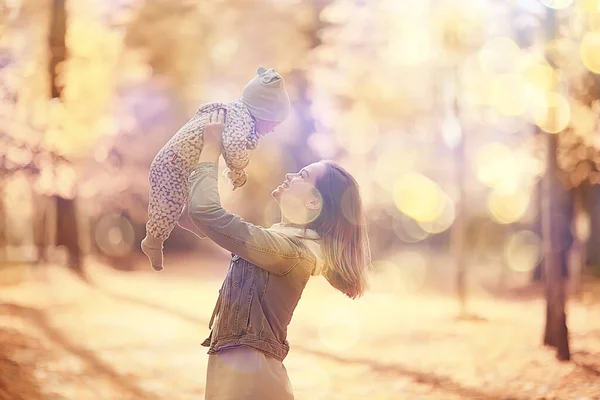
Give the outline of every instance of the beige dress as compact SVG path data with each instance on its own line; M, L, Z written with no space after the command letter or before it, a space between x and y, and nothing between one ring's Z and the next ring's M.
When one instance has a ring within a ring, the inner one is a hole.
M207 374L207 385L205 395L205 400L293 400L294 398L286 369L283 363L253 348L241 346L241 347L224 350L216 354L209 355Z

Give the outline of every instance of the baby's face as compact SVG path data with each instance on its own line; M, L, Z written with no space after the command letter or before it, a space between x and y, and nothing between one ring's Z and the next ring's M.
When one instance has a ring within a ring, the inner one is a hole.
M279 122L269 121L263 120L256 118L256 133L257 133L259 137L261 137L269 133L273 132L276 127L281 123Z

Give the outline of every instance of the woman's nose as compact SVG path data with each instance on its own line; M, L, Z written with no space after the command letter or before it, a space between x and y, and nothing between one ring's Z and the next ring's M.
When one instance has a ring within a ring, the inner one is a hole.
M287 180L291 180L294 175L295 174L288 173L285 175L286 179Z

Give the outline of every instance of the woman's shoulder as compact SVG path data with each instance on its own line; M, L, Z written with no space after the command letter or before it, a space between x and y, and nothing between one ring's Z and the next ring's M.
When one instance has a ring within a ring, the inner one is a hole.
M320 243L320 236L313 230L289 225L279 224L275 224L268 228L269 231L278 233L296 241L310 241Z
M321 238L314 230L281 224L275 224L269 229L284 235L295 241L305 250L305 254L309 255L311 267L312 270L317 272L321 270L324 264L324 254L321 243Z

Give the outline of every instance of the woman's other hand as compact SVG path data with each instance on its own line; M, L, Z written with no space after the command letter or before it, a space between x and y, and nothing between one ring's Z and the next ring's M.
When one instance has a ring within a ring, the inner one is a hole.
M208 123L204 126L203 141L203 148L200 157L199 162L212 162L217 163L222 147L222 136L225 126L226 113L224 109L220 109L210 114Z

